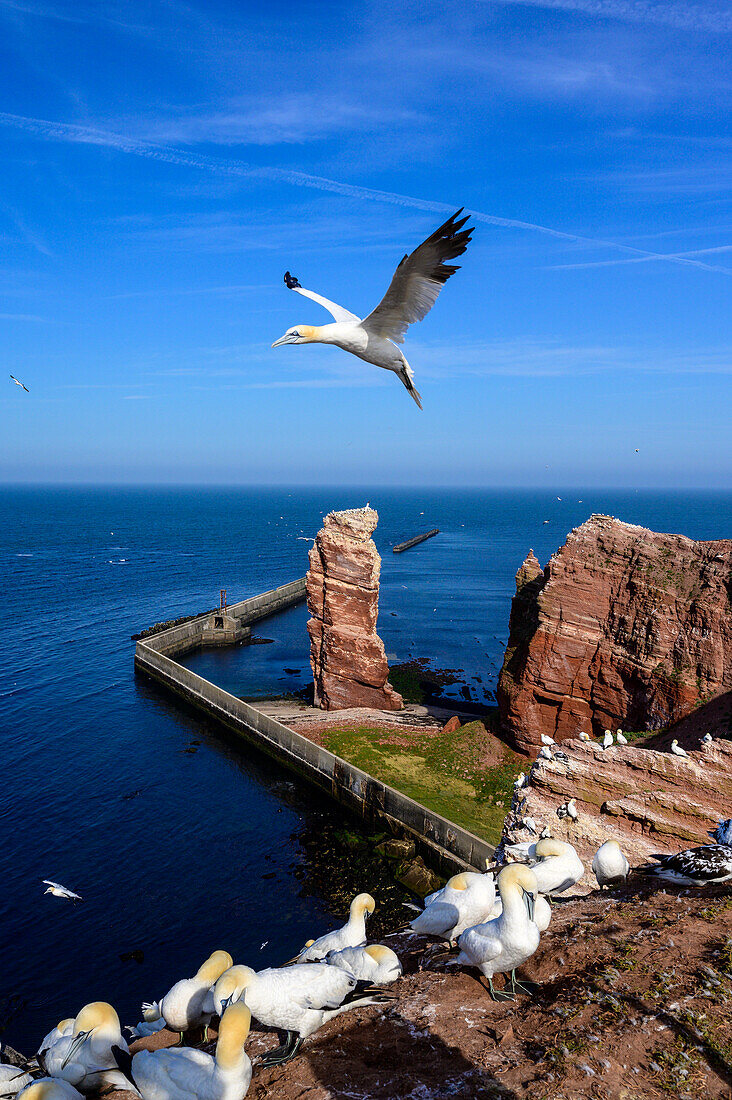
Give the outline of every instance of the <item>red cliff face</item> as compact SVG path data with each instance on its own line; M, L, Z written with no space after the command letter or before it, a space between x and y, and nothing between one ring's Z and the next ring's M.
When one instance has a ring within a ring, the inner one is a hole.
M307 603L312 616L307 625L311 641L311 664L314 678L315 704L328 711L355 707L395 710L402 709L402 698L388 683L388 666L383 645L376 632L380 568L380 557L371 536L378 522L378 513L369 507L328 514L310 552L307 579Z
M512 604L509 641L498 683L498 700L503 726L519 748L529 752L544 733L560 740L577 736L580 729L601 734L604 729L656 730L682 717L698 704L732 687L732 540L696 542L680 535L659 534L606 516L594 515L572 533L543 570L531 551L516 575L517 591Z

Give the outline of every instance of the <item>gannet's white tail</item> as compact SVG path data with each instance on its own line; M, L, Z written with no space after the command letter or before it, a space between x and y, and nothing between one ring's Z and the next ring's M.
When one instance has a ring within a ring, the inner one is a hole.
M143 1019L147 1023L151 1023L161 1019L160 1004L155 1000L154 1002L143 1002L141 1007Z
M405 359L403 359L401 368L396 372L407 390L417 404L420 409L422 409L421 396L415 387L413 382L414 376L411 368Z

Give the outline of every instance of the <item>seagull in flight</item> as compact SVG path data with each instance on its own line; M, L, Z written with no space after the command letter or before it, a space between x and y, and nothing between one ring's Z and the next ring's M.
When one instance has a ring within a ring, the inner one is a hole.
M27 392L30 392L28 388L19 380L14 376L10 373L10 378L16 385L20 387Z
M387 292L377 307L363 319L320 295L304 288L288 270L283 278L287 287L323 306L333 317L335 322L321 326L295 325L272 344L272 348L285 344L319 343L332 344L370 363L396 373L415 402L422 409L421 397L414 385L412 369L397 344L402 344L409 325L424 318L434 304L443 285L459 268L444 262L464 254L474 227L463 228L470 216L461 217L462 207L410 254L405 255L397 267Z
M59 897L76 902L83 901L82 897L76 893L60 884L51 880L43 880L43 885L49 887L43 892Z

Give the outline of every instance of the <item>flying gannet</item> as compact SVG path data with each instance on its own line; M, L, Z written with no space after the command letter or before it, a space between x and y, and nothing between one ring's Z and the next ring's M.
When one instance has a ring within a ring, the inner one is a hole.
M470 216L461 217L462 207L410 254L405 255L397 267L387 292L377 307L363 319L331 301L301 286L296 278L286 271L284 279L287 287L323 306L334 317L334 322L323 326L295 325L273 343L272 347L288 344L319 343L335 345L365 361L396 373L418 406L422 408L420 395L414 386L412 369L397 345L403 343L408 325L423 319L434 304L443 285L459 268L444 262L464 254L474 228L463 229Z
M48 886L44 893L76 902L84 900L81 896L60 884L51 880L43 880L43 885Z
M14 376L10 373L10 378L15 384L23 389L27 392L30 392L28 388L19 380Z

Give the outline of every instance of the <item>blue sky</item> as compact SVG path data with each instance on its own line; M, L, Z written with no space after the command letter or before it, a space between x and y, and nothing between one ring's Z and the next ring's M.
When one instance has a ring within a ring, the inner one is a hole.
M367 3L123 2L0 0L0 327L7 383L0 387L0 481L226 482L231 483L324 482L499 485L730 486L732 465L730 336L732 275L731 155L732 3L697 0L500 0ZM474 213L474 241L427 319L409 330L405 348L425 404L421 414L395 378L326 346L269 348L290 324L330 321L324 311L284 289L286 267L307 286L364 315L378 302L399 259L459 205ZM7 380L10 371L30 387L28 395Z

